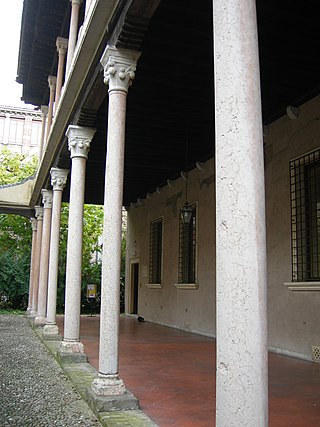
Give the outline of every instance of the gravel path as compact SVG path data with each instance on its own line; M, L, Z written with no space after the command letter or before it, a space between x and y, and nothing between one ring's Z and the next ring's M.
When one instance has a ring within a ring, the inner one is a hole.
M82 399L64 374L60 367L46 349L32 330L27 319L21 316L7 315L0 315L0 426L31 427L65 426L69 427L80 426L102 426L93 413Z

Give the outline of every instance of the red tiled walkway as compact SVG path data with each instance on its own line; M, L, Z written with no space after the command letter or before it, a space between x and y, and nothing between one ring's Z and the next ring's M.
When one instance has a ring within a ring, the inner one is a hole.
M161 427L173 426L182 427L213 427L215 420L215 340L146 322L141 324L131 317L120 317L120 376L125 382L128 389L135 394L139 401L142 410ZM269 427L320 427L320 364L307 362L292 358L269 354ZM81 317L81 339L91 364L98 370L98 351L99 317ZM63 317L58 315L58 325L62 327Z

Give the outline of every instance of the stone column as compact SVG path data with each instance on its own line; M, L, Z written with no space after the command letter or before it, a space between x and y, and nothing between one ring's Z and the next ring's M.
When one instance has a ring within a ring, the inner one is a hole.
M46 134L46 140L48 140L52 123L53 113L54 101L56 85L56 77L54 76L50 76L48 77L48 81L50 92L49 104L48 111L47 123Z
M87 17L88 13L89 10L93 1L94 0L86 0L85 7L85 17Z
M98 395L117 395L124 394L126 390L123 381L118 378L118 350L119 328L120 293L121 232L124 162L126 103L128 88L134 78L136 66L140 53L128 51L107 47L101 61L104 68L104 82L109 85L109 103L107 149L105 186L102 267L100 334L99 361L99 376L92 382L92 389Z
M264 174L259 62L257 28L255 0L213 0L214 32L215 103L216 151L216 240L217 337L216 426L245 426L264 427L268 425L267 341L266 252Z
M67 181L68 170L53 168L51 170L51 184L53 188L52 215L50 249L49 258L48 288L47 311L47 323L43 329L43 333L44 337L51 337L58 336L59 332L56 322L56 312L57 292L58 270L59 241L60 233L60 225L61 209L62 193Z
M46 306L47 300L48 278L48 265L49 259L50 237L51 226L52 204L52 191L44 189L42 191L42 199L44 207L43 212L43 224L42 239L41 248L40 263L39 280L38 303L37 315L34 322L38 325L44 325L46 322Z
M58 62L57 79L56 83L55 104L55 109L57 109L61 93L62 83L63 85L64 72L65 60L68 44L68 39L63 38L61 37L57 37L56 44L58 55Z
M35 260L36 250L37 230L37 222L36 218L31 218L32 232L32 247L31 251L30 268L30 274L29 289L28 304L27 313L31 313L32 309L33 288L34 280L34 270Z
M34 266L34 276L33 289L32 304L32 308L30 314L31 317L35 317L37 313L38 305L38 296L39 278L40 262L41 246L42 240L43 218L43 208L39 206L36 206L35 209L36 214L35 214L37 221L37 229L36 248Z
M42 117L41 134L39 150L39 163L41 160L43 155L44 147L46 139L45 137L46 129L46 124L48 112L48 106L42 105L41 107Z
M78 30L79 13L80 7L82 0L70 0L71 2L71 15L70 22L69 37L67 57L66 71L66 75L70 74L69 73L74 54L75 49L77 40Z
M66 133L71 153L72 165L71 169L70 190L68 227L67 256L66 274L65 303L64 339L61 344L60 349L60 356L66 355L84 353L83 345L80 341L80 319L81 295L82 255L83 216L84 206L85 176L86 164L91 141L95 133L95 129L69 125Z

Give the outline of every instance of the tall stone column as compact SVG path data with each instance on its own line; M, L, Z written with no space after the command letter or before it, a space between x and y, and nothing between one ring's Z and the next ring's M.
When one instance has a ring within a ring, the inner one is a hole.
M34 271L35 259L36 251L37 229L37 222L36 218L31 218L32 232L32 245L31 249L30 270L29 291L27 313L31 313L32 309L33 288L34 282Z
M48 106L42 105L41 108L42 115L41 134L39 150L39 162L41 161L43 154L44 147L46 139L46 126L48 111Z
M55 109L57 109L61 93L62 83L63 85L64 71L65 61L68 44L68 39L63 38L61 37L57 37L56 44L58 55L58 62L57 79L56 83L55 104Z
M53 114L54 102L56 86L56 77L54 76L50 76L48 77L48 81L50 92L49 102L48 111L47 121L46 136L46 140L48 140L52 123Z
M32 308L30 314L31 317L35 317L37 313L38 305L38 298L39 278L40 264L41 246L42 240L43 218L43 208L39 206L35 206L35 214L37 221L37 229L36 248L34 264L34 276L33 274L34 280L33 285Z
M92 389L98 395L119 395L124 394L126 390L123 381L118 378L118 350L119 328L120 292L121 235L124 162L125 132L126 103L128 88L135 76L136 64L141 53L128 51L107 47L101 61L104 68L104 82L109 85L109 103L107 149L105 185L103 241L100 328L99 367L99 376L92 382Z
M87 17L89 10L93 1L94 0L86 0L85 7L85 17Z
M50 238L51 226L52 204L52 191L44 189L42 191L42 199L44 207L43 210L43 224L42 237L41 248L40 263L39 280L38 303L37 315L34 322L38 325L44 325L46 322L46 306L47 300L48 278L48 266L49 258Z
M83 0L70 0L71 2L71 15L70 22L69 37L67 57L66 71L66 75L68 75L70 70L71 65L73 58L76 45L78 33L79 12L82 1Z
M263 148L258 43L255 0L213 0L214 36L216 159L216 238L217 330L216 426L244 426L265 427L268 423L267 344L267 303L265 209Z
M59 248L60 226L61 211L62 193L67 181L68 170L53 168L51 170L51 184L53 188L52 213L51 232L51 236L49 258L48 288L47 311L47 323L43 329L43 336L48 338L49 337L53 338L54 336L58 336L59 332L56 322L57 285L58 277L58 262Z
M80 341L80 319L81 295L82 255L83 222L85 179L86 164L91 141L95 133L95 129L70 125L66 133L71 153L72 165L71 169L70 190L68 227L67 255L65 301L64 340L61 342L60 351L61 358L65 355L84 353L83 345Z

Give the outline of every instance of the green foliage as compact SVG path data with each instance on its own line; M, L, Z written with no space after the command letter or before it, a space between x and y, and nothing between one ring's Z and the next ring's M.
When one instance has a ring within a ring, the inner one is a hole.
M32 234L30 220L21 216L9 214L0 214L0 307L25 308L27 305L29 278L31 239ZM18 182L34 174L37 166L37 160L35 156L28 158L24 155L12 153L5 147L0 152L0 185L10 184Z
M0 152L0 185L10 184L19 182L26 178L31 176L35 174L37 167L37 163L38 161L36 156L29 157L23 154L13 153L5 146Z
M14 247L10 250L0 253L0 307L5 308L27 308L28 299L29 271L30 259L30 254L26 253L17 253Z

